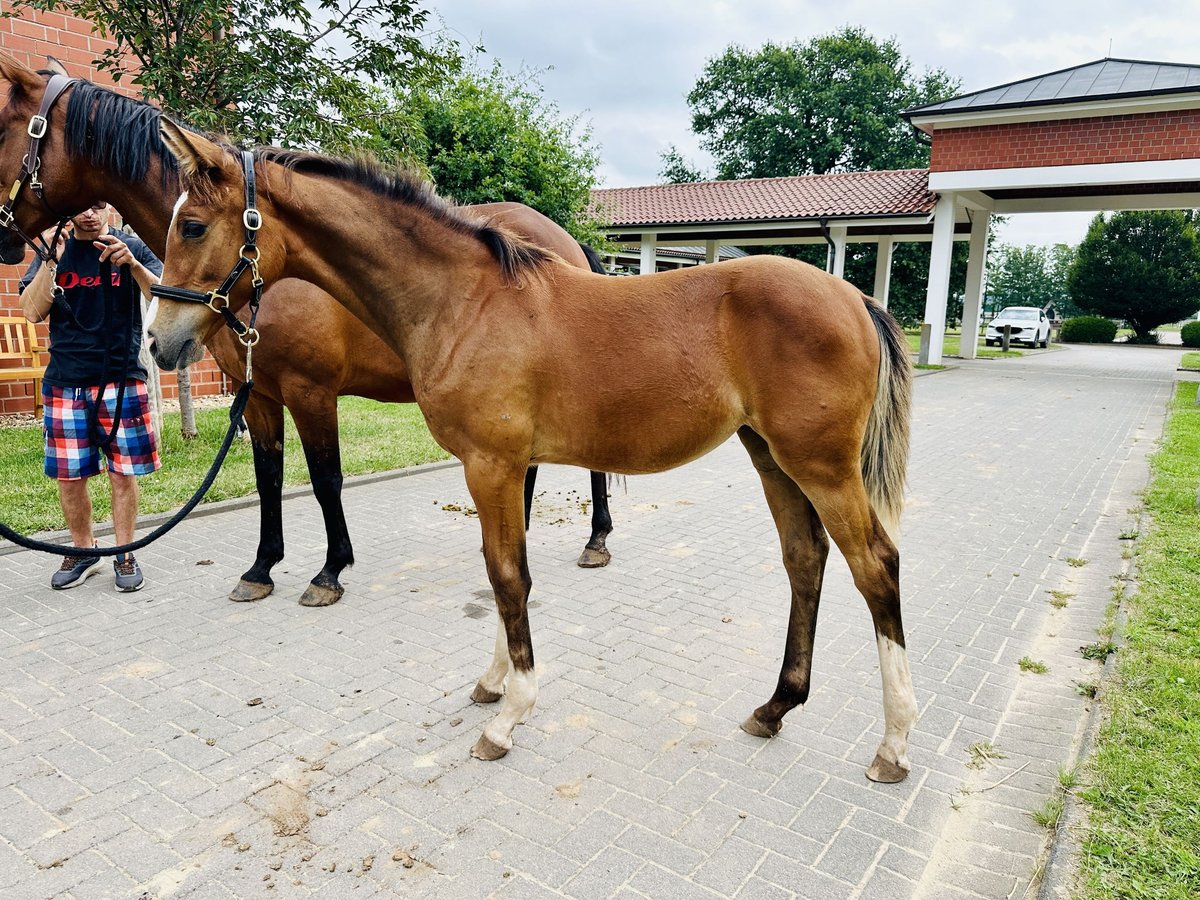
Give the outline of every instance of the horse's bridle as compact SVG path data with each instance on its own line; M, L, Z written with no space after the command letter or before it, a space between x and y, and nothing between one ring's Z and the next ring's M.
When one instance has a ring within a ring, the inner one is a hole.
M223 317L227 326L233 330L242 344L247 347L249 364L249 349L259 341L259 333L254 326L263 292L264 283L258 268L260 252L256 242L256 234L262 224L262 217L256 206L256 192L253 153L242 149L240 153L245 182L245 207L242 217L245 233L245 241L240 250L238 260L218 288L205 292L160 284L152 285L151 297L202 304ZM252 292L250 303L251 313L249 325L243 323L229 310L229 294L237 282L246 271L250 271Z
M78 80L56 73L51 76L41 100L38 112L30 118L27 128L30 143L19 174L12 186L5 202L0 208L0 227L15 232L35 253L45 263L55 262L54 246L69 217L62 215L51 207L45 197L44 186L39 178L41 141L47 133L49 113L62 94ZM17 225L13 211L20 193L26 184L59 225L53 242L47 243L41 235L33 239Z

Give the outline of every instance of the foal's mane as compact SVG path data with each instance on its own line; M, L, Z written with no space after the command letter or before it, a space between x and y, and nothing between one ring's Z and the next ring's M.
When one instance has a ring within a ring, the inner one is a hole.
M522 272L533 271L552 258L554 254L519 238L504 229L472 218L435 193L433 185L414 173L402 170L389 170L370 158L337 158L273 147L261 147L254 151L256 160L274 162L289 171L326 177L358 185L375 194L410 206L458 233L474 237L483 243L497 260L506 279L513 280Z
M153 159L160 159L164 187L178 176L175 157L167 151L160 135L161 111L148 103L125 96L85 80L75 82L69 97L65 134L65 145L68 153L82 158L92 165L109 172L119 179L130 181L143 181Z

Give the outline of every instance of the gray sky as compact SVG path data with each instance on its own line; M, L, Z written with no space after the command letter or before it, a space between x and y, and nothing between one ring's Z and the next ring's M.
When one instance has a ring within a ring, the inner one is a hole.
M673 143L704 170L712 170L711 162L690 131L690 116L685 98L706 62L733 43L753 49L768 41L785 43L827 33L848 24L861 26L878 38L894 37L917 71L940 67L961 78L966 91L985 88L1110 56L1200 64L1200 2L1157 0L1006 0L908 0L904 2L777 0L692 0L617 4L544 0L429 0L451 34L465 45L483 43L486 62L495 57L508 69L553 67L540 76L547 95L567 115L582 114L601 149L601 186L614 187L656 184L661 152ZM1090 214L1038 214L1012 217L1002 239L1014 243L1076 242L1083 236Z

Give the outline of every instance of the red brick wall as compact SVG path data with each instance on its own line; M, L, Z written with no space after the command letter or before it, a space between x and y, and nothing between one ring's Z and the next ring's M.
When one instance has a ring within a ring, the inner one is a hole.
M1200 109L1102 117L991 125L937 130L932 137L931 171L949 171L1200 158Z
M137 90L128 84L118 86L105 74L96 70L92 63L104 50L116 46L114 42L96 31L88 21L73 16L53 13L29 13L25 19L0 19L0 49L33 69L45 68L47 55L60 60L72 75L81 76L135 96ZM0 382L0 415L34 410L32 382ZM20 314L17 282L32 256L29 252L25 266L0 266L0 315ZM222 374L208 355L192 369L193 396L205 396L221 393L223 388ZM162 377L163 395L174 399L177 395L175 375L164 373ZM39 326L43 345L48 343L44 326ZM2 192L7 195L8 184Z

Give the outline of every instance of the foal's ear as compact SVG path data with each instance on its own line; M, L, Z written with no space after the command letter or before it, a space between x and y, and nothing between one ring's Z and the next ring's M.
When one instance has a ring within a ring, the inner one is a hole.
M70 76L62 62L52 55L47 55L46 59L47 63L47 70L70 78Z
M34 71L7 54L0 53L0 77L10 83L16 93L31 94L44 87L45 83L42 78Z
M204 181L212 182L219 179L226 153L221 147L198 134L188 131L164 116L160 121L160 134L166 148L176 160L185 183L192 185Z

